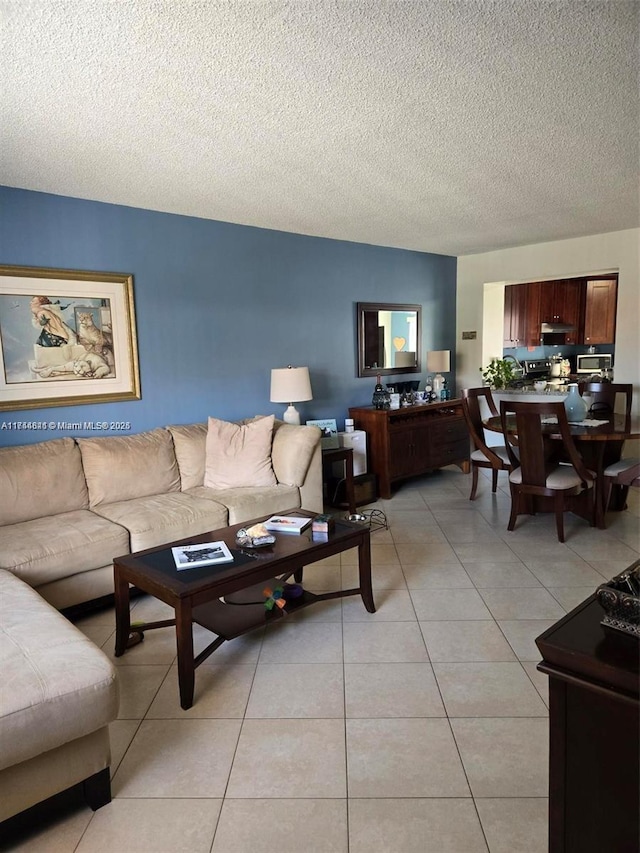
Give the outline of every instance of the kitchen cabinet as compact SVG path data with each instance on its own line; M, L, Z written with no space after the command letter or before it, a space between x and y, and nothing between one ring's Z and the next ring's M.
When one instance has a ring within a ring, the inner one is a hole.
M528 285L506 285L505 290L504 313L504 338L503 343L504 347L515 347L527 345L527 325L528 291Z
M530 347L540 346L541 342L540 300L541 287L542 283L527 283L519 286L525 288L527 295L527 314L526 345Z
M560 345L615 343L616 310L617 306L617 275L598 278L579 278L509 285L505 287L503 344L504 348L520 346L538 346L542 343L541 328L542 323L555 324L571 327L570 331L556 334L551 342Z
M588 344L614 343L615 337L617 299L617 277L598 279L589 279L586 283L586 293L585 306L583 343Z
M538 283L539 295L538 326L544 323L561 325L571 327L571 331L563 332L565 344L576 344L579 340L580 322L584 288L584 279L570 279L543 282Z
M380 497L390 499L392 484L412 476L425 473L450 464L457 464L467 474L469 470L469 454L470 440L460 400L456 399L444 402L418 405L392 410L378 410L371 407L355 407L349 409L349 417L354 419L355 428L364 430L367 434L368 470L377 475Z
M526 320L526 329L524 336L527 346L539 346L542 342L541 325L545 323L570 327L570 331L557 333L555 344L575 344L580 341L581 333L585 283L584 279L574 278L554 281L536 281L515 286L523 288L527 295Z

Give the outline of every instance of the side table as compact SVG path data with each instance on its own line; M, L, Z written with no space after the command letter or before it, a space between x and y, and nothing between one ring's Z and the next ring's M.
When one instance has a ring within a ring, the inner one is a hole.
M341 447L337 448L328 448L322 450L323 475L328 480L331 474L330 467L334 462L344 461L345 465L345 487L348 506L350 514L355 514L357 511L355 497L353 463L353 448L349 447Z
M637 850L639 831L640 772L638 757L640 753L639 727L640 717L638 668L640 644L636 638L601 626L604 611L596 597L592 596L535 639L543 658L537 669L549 676L550 763L549 768L549 853L624 853Z

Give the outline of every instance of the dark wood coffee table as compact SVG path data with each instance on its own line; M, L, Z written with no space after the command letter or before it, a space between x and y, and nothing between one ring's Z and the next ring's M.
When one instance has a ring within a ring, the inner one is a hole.
M273 588L293 576L297 583L302 583L303 567L352 548L358 547L359 584L357 588L315 594L305 590L301 597L287 602L286 611L292 612L320 601L360 594L368 612L375 612L371 578L370 531L368 526L335 519L335 530L321 538L313 538L310 526L300 534L276 533L276 544L260 549L241 549L235 542L237 530L270 517L264 517L197 536L116 558L114 562L116 621L115 657L123 655L127 648L140 642L146 630L175 625L180 698L182 709L189 709L193 703L195 669L223 643L284 616L276 606L271 611L265 608L264 587ZM171 549L175 545L224 540L234 555L234 563L176 571ZM130 585L154 596L175 609L175 619L130 625ZM194 622L216 634L216 639L194 658L192 626ZM315 514L304 510L285 510L282 514L313 518Z

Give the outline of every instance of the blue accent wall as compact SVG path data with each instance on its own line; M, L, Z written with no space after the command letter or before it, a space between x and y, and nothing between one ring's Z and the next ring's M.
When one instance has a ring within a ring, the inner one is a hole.
M455 349L456 309L456 258L301 235L21 190L0 187L0 264L133 273L142 399L137 401L20 410L0 412L0 447L86 432L60 430L42 431L7 429L6 424L21 421L71 422L98 421L130 421L132 434L171 423L192 423L212 416L233 420L257 414L282 414L285 406L269 402L270 368L289 364L309 366L314 400L296 405L303 419L336 418L340 430L351 405L370 405L375 380L357 377L356 301L421 303L423 307L423 368L427 350ZM452 372L450 387L456 387Z

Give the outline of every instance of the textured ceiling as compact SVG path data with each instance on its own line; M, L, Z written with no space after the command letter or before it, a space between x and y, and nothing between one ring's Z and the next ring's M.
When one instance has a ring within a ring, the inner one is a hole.
M624 229L639 226L638 2L535 2L520 0L310 2L210 2L206 0L2 0L0 184L306 234L455 255Z

